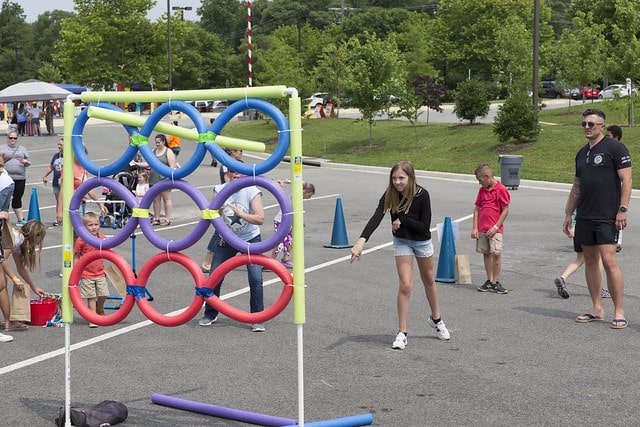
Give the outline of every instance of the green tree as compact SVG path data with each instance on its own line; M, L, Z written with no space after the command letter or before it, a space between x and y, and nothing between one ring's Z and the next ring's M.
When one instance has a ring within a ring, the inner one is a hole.
M238 48L243 38L246 34L247 26L247 13L245 4L237 0L202 0L202 5L197 11L201 18L200 23L205 30L210 33L215 34L229 46L233 48Z
M350 73L349 68L349 53L347 49L347 45L344 43L337 44L331 43L323 49L323 54L313 72L313 79L319 83L318 89L329 92L333 97L334 102L336 106L336 113L339 117L339 111L344 102L343 95L344 87L349 79L347 77Z
M35 62L31 54L33 47L33 41L31 28L25 21L25 16L22 7L17 3L4 0L0 12L0 87L5 87L14 83L35 77L36 73L34 67Z
M401 55L393 41L381 40L373 35L366 33L365 37L366 43L362 44L355 36L349 40L347 49L350 53L348 70L350 74L346 82L345 93L362 114L363 120L367 120L369 124L369 135L370 147L373 143L372 131L375 115L387 106L390 96L399 92L406 80L406 71Z
M573 28L564 30L562 34L555 54L558 67L558 78L563 82L577 87L589 86L605 74L607 52L609 52L609 45L603 33L603 24L594 24L592 14L579 12L573 20Z
M407 65L407 71L409 78L421 76L436 76L438 73L434 65L434 60L438 55L438 50L425 28L433 24L433 20L429 15L422 13L411 13L406 20L403 21L396 36L398 47L402 54Z
M38 70L38 79L42 81L49 82L63 82L62 76L60 70L52 64L48 62L43 62Z
M454 112L459 119L469 120L470 124L474 123L477 117L484 117L488 114L490 106L488 93L486 83L476 79L471 79L458 84L457 88L454 92Z
M104 88L111 88L114 82L127 83L147 82L152 78L160 85L166 86L167 79L166 50L166 23L159 22L153 25L147 20L146 15L153 4L153 0L76 0L76 15L62 21L61 39L58 45L58 51L54 56L54 60L58 61L63 72L73 83L88 84Z
M506 100L500 107L494 122L494 132L502 144L514 140L516 144L525 142L536 139L540 131L537 118L531 107L531 102L529 97L525 91L519 91Z

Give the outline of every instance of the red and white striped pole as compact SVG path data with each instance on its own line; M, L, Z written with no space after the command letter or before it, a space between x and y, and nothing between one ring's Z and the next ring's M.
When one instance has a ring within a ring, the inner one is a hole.
M252 82L253 78L252 73L252 20L251 5L251 1L247 0L247 37L248 59L248 86L252 88Z

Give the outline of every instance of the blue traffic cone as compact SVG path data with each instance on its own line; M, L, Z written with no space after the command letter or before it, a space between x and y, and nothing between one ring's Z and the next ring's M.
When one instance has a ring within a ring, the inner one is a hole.
M348 248L353 247L348 242L347 234L343 211L341 198L337 198L336 203L334 218L333 228L332 233L331 243L327 245L324 245L324 247L329 248Z
M455 283L455 257L456 253L455 244L451 219L450 217L445 217L442 236L440 244L440 252L435 282L451 283Z
M36 188L34 186L32 189L29 207L28 215L27 219L28 221L32 220L36 220L41 221L40 211Z

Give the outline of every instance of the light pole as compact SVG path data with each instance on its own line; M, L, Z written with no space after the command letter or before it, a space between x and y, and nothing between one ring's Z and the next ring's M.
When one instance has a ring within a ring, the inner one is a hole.
M167 0L167 37L168 59L168 90L172 91L172 58L171 35L171 10L192 10L192 7L182 7L178 6L170 7L171 0ZM182 20L184 20L184 15L182 15Z

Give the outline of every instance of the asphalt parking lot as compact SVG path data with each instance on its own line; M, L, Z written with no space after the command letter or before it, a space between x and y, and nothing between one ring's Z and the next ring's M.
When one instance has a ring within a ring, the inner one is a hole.
M610 300L605 302L605 321L578 325L573 319L591 307L582 269L571 278L568 301L558 297L552 281L574 257L571 242L560 232L568 185L525 181L512 194L510 215L506 223L501 282L510 290L509 295L483 294L474 288L485 280L481 256L474 252L470 220L478 184L472 176L418 171L419 183L430 191L433 209L433 228L447 216L459 223L461 239L456 244L457 253L470 255L474 286L439 283L441 310L452 337L448 342L439 341L426 322L429 312L417 275L409 323L409 344L403 352L390 349L396 330L395 300L397 281L386 218L367 245L361 262L349 264L349 250L325 248L331 239L336 199L341 198L349 241L354 242L370 216L388 181L388 169L322 162L322 167L304 166L303 179L316 185L316 195L304 203L305 217L306 323L304 327L304 410L306 422L371 412L379 426L469 425L496 426L531 425L573 426L582 424L635 425L640 372L640 291L636 282L640 272L636 259L640 244L635 190L619 259L625 278L625 306L629 329L609 329L613 311ZM137 308L118 325L92 329L76 314L71 330L71 398L73 405L93 405L103 400L119 400L130 409L126 426L238 426L246 424L154 405L150 394L159 393L214 405L294 419L298 417L297 333L290 304L281 315L266 323L265 333L254 333L246 326L224 317L210 327L197 326L199 316L184 325L171 328L157 326L146 319ZM0 426L51 425L65 399L64 328L31 327L28 331L14 333L14 342L0 344L0 378L5 396L0 409ZM194 295L192 280L185 270L167 265L153 272L148 285L158 312L173 313L189 305ZM29 149L34 165L29 169L24 202L27 209L32 185L37 188L42 220L49 225L54 220L53 195L41 183L42 173L56 149L57 137L24 137L18 141ZM93 160L107 164L120 155L127 139L120 126L98 123L87 128L84 139ZM37 285L53 293L60 291L61 228L49 227L40 268L34 275ZM181 191L173 191L174 213L171 226L157 231L166 239L178 239L193 229L199 211ZM222 292L226 302L247 309L246 272L241 269L228 275ZM141 266L159 251L138 237L134 255L131 241L120 246L116 252ZM208 196L219 175L207 157L189 180ZM282 288L268 271L265 275L265 304L275 301ZM201 262L211 230L184 253ZM271 219L278 211L272 196L265 194L268 218L262 228L265 235L271 234ZM267 175L274 179L288 176L289 165L284 163ZM179 157L186 160L191 149L185 148ZM497 163L497 158L478 161Z

